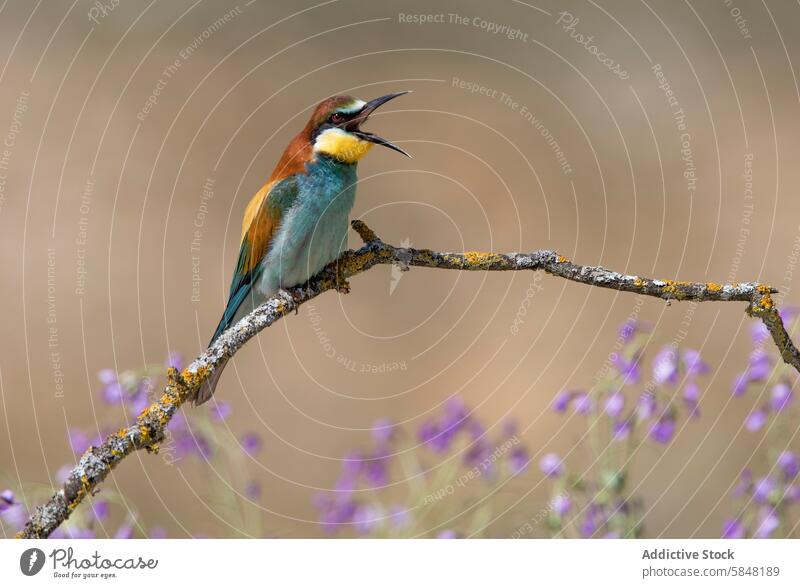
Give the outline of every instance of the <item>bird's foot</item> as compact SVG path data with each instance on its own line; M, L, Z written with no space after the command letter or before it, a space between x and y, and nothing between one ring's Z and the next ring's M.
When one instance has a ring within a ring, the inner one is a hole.
M302 298L301 293L295 290L291 291L284 288L280 288L279 291L282 296L287 299L291 299L294 304L295 315L299 314L299 306L302 302Z

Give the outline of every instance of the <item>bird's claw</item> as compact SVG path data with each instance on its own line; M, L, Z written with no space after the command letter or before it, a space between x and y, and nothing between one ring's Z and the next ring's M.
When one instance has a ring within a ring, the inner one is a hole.
M300 292L299 291L295 291L293 292L292 293L292 297L295 304L295 315L299 315L299 307L302 301L302 296Z
M284 288L279 288L279 294L286 299L291 299L294 304L294 310L296 315L299 314L299 306L302 302L301 298L301 294L296 290L291 290Z

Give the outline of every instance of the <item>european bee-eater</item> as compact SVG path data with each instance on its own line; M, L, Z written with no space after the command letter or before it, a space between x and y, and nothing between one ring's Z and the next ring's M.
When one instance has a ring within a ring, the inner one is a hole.
M305 127L288 145L268 180L249 202L244 215L240 250L230 289L227 305L209 346L228 328L281 289L302 284L328 264L338 258L345 249L349 215L354 203L357 179L356 170L358 161L377 143L408 156L406 152L385 139L361 129L362 125L377 107L408 92L396 92L367 102L348 96L334 96L323 101L317 106ZM211 375L198 394L195 403L202 404L212 397L223 368L224 363Z

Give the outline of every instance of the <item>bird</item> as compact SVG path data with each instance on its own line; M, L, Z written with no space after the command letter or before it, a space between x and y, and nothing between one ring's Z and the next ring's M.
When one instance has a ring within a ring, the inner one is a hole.
M346 246L349 215L354 205L358 162L376 143L410 157L407 151L361 127L378 107L411 91L389 93L367 102L344 94L332 96L319 103L304 127L289 143L267 181L249 202L244 212L240 250L231 283L226 307L208 346L212 346L222 333L262 303L283 290L302 284L340 256ZM202 385L194 400L196 406L207 402L213 395L227 361L225 359Z

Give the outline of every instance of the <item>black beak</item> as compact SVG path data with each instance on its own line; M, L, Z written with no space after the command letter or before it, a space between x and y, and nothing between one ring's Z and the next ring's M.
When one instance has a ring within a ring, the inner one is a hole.
M359 137L375 144L382 145L398 152L410 158L411 156L401 148L386 140L374 134L361 130L360 127L378 107L393 99L406 94L411 91L403 91L382 96L367 102L358 114L347 123L346 130Z

